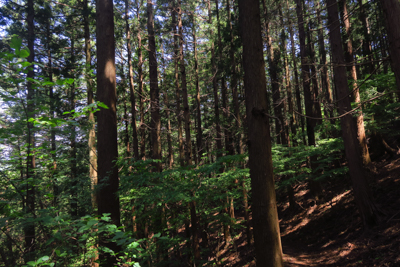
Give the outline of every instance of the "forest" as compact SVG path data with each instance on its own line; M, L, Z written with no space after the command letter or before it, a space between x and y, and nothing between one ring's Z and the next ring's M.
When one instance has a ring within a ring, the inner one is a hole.
M1 0L0 8L0 266L149 266L244 266L270 267L293 266L400 266L400 0L394 0L95 0Z

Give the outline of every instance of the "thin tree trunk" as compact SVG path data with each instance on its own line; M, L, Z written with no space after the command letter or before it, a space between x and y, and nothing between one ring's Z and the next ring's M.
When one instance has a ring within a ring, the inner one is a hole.
M378 223L379 219L379 212L373 200L368 183L366 179L367 176L363 168L361 156L357 139L356 125L354 121L353 116L349 113L341 118L341 126L342 130L346 156L348 163L354 191L355 199L365 227L370 227ZM347 81L346 69L344 63L344 55L342 47L338 9L336 0L327 0L328 20L328 27L330 31L330 40L332 52L332 63L334 67L334 79L337 93L339 108L339 114L341 115L351 110L351 104L348 96L349 92Z
M192 29L194 57L195 82L196 92L197 120L197 134L196 139L198 163L202 162L201 161L202 155L205 151L204 152L203 141L202 125L201 112L201 107L200 100L201 102L200 93L199 76L198 61L197 48L196 29L197 23L196 25L196 20L194 15L191 15L192 19L193 25Z
M161 152L160 145L161 147L160 136L161 126L160 115L159 96L158 79L158 75L156 53L156 49L154 27L154 22L153 5L152 0L147 0L147 13L148 17L147 24L148 33L149 51L149 56L150 96L151 122L150 121L151 135L151 158L157 160L161 160ZM155 164L157 172L162 172L162 166L161 161Z
M71 177L71 197L72 195L71 204L71 216L76 218L78 215L78 200L77 189L78 185L77 174L77 164L76 157L77 153L76 144L76 127L72 123L70 130L71 130L70 141L70 155L71 173L70 171ZM70 65L71 71L70 69L70 74L71 78L74 78L74 68L75 60L74 47L75 41L72 29L72 35L70 40L71 42L71 46L70 53L71 51ZM69 98L70 110L75 110L76 103L75 94L75 81L71 85L69 94L70 94Z
M186 78L186 70L185 66L183 46L184 42L183 37L182 14L181 4L181 0L178 0L177 10L178 16L179 45L179 55L180 67L182 86L182 96L184 112L185 128L185 161L188 166L192 165L192 149L191 138L190 125L191 125L189 104L188 99L187 83ZM196 205L195 201L190 201L189 205L190 211L191 221L192 247L196 264L200 259L199 241L198 230L198 221L196 211ZM192 195L194 196L194 191L192 191Z
M312 23L309 21L307 29L307 33L308 51L310 66L311 75L312 87L311 95L313 104L313 111L314 117L318 118L322 118L320 103L318 96L319 94L319 88L318 84L317 73L315 63L315 53L313 36L311 31L313 30L311 27ZM323 121L321 120L313 120L313 126L319 124Z
M360 95L357 83L357 77L356 68L354 64L354 59L352 41L351 35L350 20L349 15L347 11L347 4L346 0L342 0L343 10L343 16L342 16L347 36L347 53L345 53L345 59L353 81L353 99L358 105L361 101ZM367 144L367 140L365 132L363 116L362 108L360 108L356 117L357 123L357 133L362 155L363 163L364 165L368 165L371 161Z
M172 22L174 38L174 57L175 75L176 97L176 109L178 128L178 142L179 158L180 166L184 166L185 152L184 153L183 138L182 124L181 103L181 90L179 82L179 43L177 29L176 30L177 24L176 19L177 11L174 3L172 13Z
M271 80L272 96L274 113L276 118L275 121L275 127L277 139L277 144L288 144L284 142L288 141L287 140L283 126L283 116L282 112L283 102L281 98L280 86L278 85L280 84L278 76L278 65L280 58L281 54L279 50L274 50L272 43L272 38L270 34L270 21L268 17L268 12L265 0L263 0L262 3L264 11L265 28L267 43L268 63Z
M98 182L97 171L96 139L95 124L95 120L94 113L90 112L88 116L89 128L88 144L89 154L89 174L91 185L91 194L92 208L95 209L97 201L96 199L95 188ZM94 103L93 90L93 84L92 79L90 75L91 67L91 52L89 20L88 0L83 0L84 18L84 25L85 47L85 57L86 68L85 77L87 89L87 101L88 105L92 104Z
M55 178L55 174L57 169L56 152L56 144L55 129L53 126L50 131L51 146L53 165L52 171L53 187L53 195L54 193L53 202L53 206L57 206L57 200L59 193L59 189L57 184L57 180ZM46 34L47 36L47 47L48 67L47 65L48 71L48 76L49 82L53 82L52 58L51 49L51 44L52 40L51 35L51 30L50 28L51 22L49 17L47 20ZM55 118L55 101L54 97L53 86L49 86L50 109L50 118L53 119Z
M317 15L318 27L318 41L319 45L320 63L322 65L321 78L321 82L322 90L325 94L325 101L327 102L324 106L325 116L332 118L333 116L333 109L331 105L333 101L332 95L332 91L329 78L327 65L325 45L323 27L321 16L321 12L320 7L319 0L316 0Z
M313 118L313 103L311 95L309 67L309 61L307 55L307 51L305 39L306 35L304 28L303 9L303 5L302 0L295 0L297 5L296 7L296 11L298 19L299 34L300 48L301 59L302 77L306 115ZM309 118L306 119L307 125L308 146L309 145L315 146L314 122Z
M126 33L127 51L128 61L128 65L129 73L128 71L129 85L130 92L131 108L132 119L131 124L132 128L133 146L133 152L134 158L135 160L139 160L139 156L138 139L136 123L136 102L134 90L133 72L131 50L130 33L131 35L129 24L129 1L125 0L125 13Z
M283 266L282 252L276 203L271 150L271 144L268 118L266 112L268 109L267 104L265 71L263 56L263 46L261 36L260 7L258 0L239 0L240 23L242 27L243 53L243 64L245 73L246 107L248 130L249 162L252 191L252 203L256 261L257 266L262 267L278 267ZM251 42L244 40L252 40Z
M374 69L373 59L372 54L372 50L370 36L369 24L366 12L364 6L363 2L362 0L358 0L359 6L359 18L361 21L363 26L362 28L364 37L362 41L362 46L363 56L366 57L366 65L363 72L365 74L369 74L373 73Z
M212 42L211 45L211 50L212 64L213 74L212 72L213 78L212 77L213 83L214 104L214 110L216 133L216 141L217 157L223 156L222 155L222 146L220 121L219 110L219 98L218 94L217 77L217 70L215 52L214 46L214 42Z
M303 143L306 144L305 135L305 128L304 117L299 115L303 114L301 101L300 88L297 66L296 54L295 49L294 36L292 24L292 20L290 18L289 23L289 29L291 44L291 51L293 64L295 84L295 91L297 108L297 112L299 113L298 117L298 121L300 121L300 123L303 135ZM287 0L286 5L287 3L287 8L289 8L289 4Z
M34 179L35 174L34 172L35 166L34 145L35 147L34 127L32 122L27 122L28 125L27 150L27 160L26 165L27 169L26 176L26 180ZM24 228L25 250L26 251L24 257L25 263L35 259L36 235L35 228L35 224L32 222L28 222ZM35 37L34 28L34 4L33 0L28 0L27 5L28 44L28 47L30 54L27 59L28 62L33 63L35 55L34 46ZM30 214L34 217L35 211L35 186L31 183L26 182L26 186L25 213ZM27 85L27 121L30 118L34 118L34 97L35 91L32 82L28 80ZM34 72L33 67L27 72L27 76L30 80L34 78Z
M397 0L380 0L385 17L385 22L388 39L389 47L389 52L391 60L391 68L395 75L397 87L397 96L400 101L400 26L399 28L400 22L400 2Z

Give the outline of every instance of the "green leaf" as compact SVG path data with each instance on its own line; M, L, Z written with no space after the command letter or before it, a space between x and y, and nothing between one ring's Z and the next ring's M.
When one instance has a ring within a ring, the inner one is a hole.
M107 109L109 109L108 106L101 102L97 102L97 106Z
M27 58L30 54L29 50L25 49L22 49L19 54L20 57L23 58Z
M68 84L72 84L74 81L74 79L70 78L69 78L64 81Z
M9 46L17 51L19 51L22 45L22 39L19 37L15 35L14 35L11 40L10 44L11 45Z

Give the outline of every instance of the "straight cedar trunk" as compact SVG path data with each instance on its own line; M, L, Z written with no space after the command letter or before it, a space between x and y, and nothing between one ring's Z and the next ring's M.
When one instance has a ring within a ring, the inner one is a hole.
M305 145L305 133L304 135L305 130L304 117L299 115L303 114L301 101L300 88L297 66L296 54L295 49L294 36L291 18L289 16L289 30L291 45L291 52L293 64L294 74L294 83L296 100L298 117L297 121L301 122L300 123L303 135L303 142ZM289 11L289 4L288 0L286 2L286 4ZM297 125L296 120L294 123L295 127Z
M76 157L77 153L76 142L76 127L72 124L70 129L71 133L70 138L70 164L71 170L70 174L71 184L70 192L72 197L71 202L71 216L75 219L78 215L78 205L77 192L78 192L77 188L78 184L77 175L77 166ZM71 54L70 62L69 63L71 78L74 77L74 66L75 62L74 45L75 44L74 40L73 28L71 31L71 40L70 38L71 46L70 50ZM75 81L71 85L69 92L69 99L70 105L69 110L75 110L76 103L75 94Z
M367 16L363 2L363 0L358 0L359 6L359 19L361 20L363 33L362 48L363 55L365 58L365 66L363 69L363 73L365 74L369 74L373 73L374 69L372 53L371 41L370 34L370 29L368 20Z
M185 127L185 161L187 166L192 165L192 152L191 135L190 128L191 124L189 104L188 100L188 96L186 76L186 70L184 58L183 44L184 44L183 34L182 17L181 0L178 0L177 3L178 23L179 45L179 56L182 87L182 98L183 102ZM189 204L191 221L192 247L193 251L195 260L195 265L200 259L199 241L198 230L198 222L196 210L196 202L191 200ZM193 198L195 193L192 191Z
M202 125L201 112L201 107L200 100L201 102L200 91L199 79L198 58L197 49L196 28L197 24L196 22L196 18L194 14L191 15L192 19L192 25L193 23L192 29L194 57L195 82L196 94L196 102L197 110L196 114L197 126L196 145L197 151L197 163L198 165L201 161L202 155L205 151L204 152L203 141Z
M231 133L229 129L229 109L227 95L227 87L224 75L222 75L222 71L223 66L222 65L224 60L223 53L223 48L221 35L219 9L219 1L215 0L216 7L217 23L218 48L218 58L220 66L218 66L217 76L221 83L221 103L223 115L222 124L224 131L225 149L229 155L233 155L233 148L231 138Z
M312 86L311 97L312 95L313 111L314 117L319 118L319 119L322 117L320 104L318 96L319 94L319 88L315 63L315 55L314 42L312 32L313 30L311 21L309 21L307 29L307 35L308 51L310 66L311 76ZM313 125L315 126L317 124L321 124L322 120L313 120Z
M266 89L265 69L263 55L263 46L261 36L260 7L258 0L239 0L239 7L240 20L243 44L243 65L245 74L244 78L246 101L246 108L248 127L249 164L252 190L252 207L256 261L257 266L262 267L279 267L283 266L282 252L276 203L271 150L271 142L270 138Z
M304 96L305 109L307 118L306 119L307 128L308 146L316 146L315 133L314 129L317 122L311 118L319 117L316 111L315 98L315 88L311 88L310 68L309 66L310 62L308 57L308 53L306 45L306 33L304 27L303 8L304 4L304 0L296 0L296 11L298 19L299 35L300 47L301 61L302 77ZM319 195L320 195L322 190L319 183L312 179L309 180L309 185L311 193L318 199ZM310 156L311 170L315 170L317 166L316 165L317 156Z
M116 83L115 60L114 25L113 3L112 0L98 0L96 7L97 63L97 99L107 105L108 109L101 108L97 113L98 129L97 141L98 155L98 177L97 196L98 214L111 213L111 222L120 227L120 215L118 191L119 182L118 175L118 170L115 162L118 158L117 133L116 102ZM115 243L106 241L106 239L103 235L100 239L100 246L106 246L118 254L119 248ZM106 266L112 266L116 263L116 259L109 254L103 253L100 256L100 260L104 260Z
M48 78L50 82L53 82L52 59L51 48L50 49L52 40L50 28L51 23L50 16L47 20L46 29L47 47L48 67L47 65L48 73ZM56 152L56 143L55 130L53 126L50 131L51 148L52 154L53 165L52 172L52 178L54 178L57 169ZM55 101L54 97L53 86L49 86L50 109L50 118L55 119ZM54 196L53 201L53 206L57 206L57 198L59 193L59 189L55 178L53 181L53 192Z
M134 90L133 72L132 61L130 35L131 33L129 25L129 0L125 0L125 12L126 34L127 51L128 63L128 71L129 69L128 75L130 95L132 120L131 123L132 128L133 146L133 154L135 160L139 160L139 150L137 130L136 123L136 102ZM129 145L129 139L127 144Z
M310 78L309 65L309 61L307 55L307 51L305 39L306 39L306 34L304 29L303 8L303 0L295 0L296 4L296 11L298 20L299 34L300 47L301 61L301 73L303 86L305 107L306 115L309 117L314 117L313 108L313 103L311 93ZM312 146L316 145L315 144L314 122L310 118L306 118L307 129L308 145Z
M322 22L321 16L321 12L319 0L316 0L315 2L317 10L318 32L319 53L320 55L320 64L322 65L321 76L321 82L322 92L325 93L325 100L326 102L324 106L324 112L325 117L333 118L333 109L331 105L333 101L332 92L330 81L328 73L326 54L325 46L324 33L324 28ZM333 120L330 122L334 122Z
M92 208L95 209L96 207L97 199L96 201L95 187L98 183L97 170L96 133L95 132L95 120L94 113L90 112L88 116L89 130L88 142L89 156L89 175L91 186L91 198ZM85 60L86 66L85 77L87 89L87 101L89 105L94 103L93 86L93 82L90 75L91 65L91 52L89 20L88 0L83 0L84 20L84 27L85 49Z
M95 211L97 206L97 195L95 191L98 183L97 168L97 154L96 143L95 120L94 112L90 112L88 116L88 123L89 127L88 138L89 160L89 176L91 187L91 203L93 211ZM85 45L85 78L87 89L87 104L89 105L94 103L94 96L93 91L94 87L90 72L91 70L91 44L89 24L89 19L88 0L82 0L83 8L84 31ZM98 267L99 265L96 261L98 258L98 254L96 253L95 257L91 258L90 263L90 267Z
M148 31L149 53L149 67L150 89L150 100L151 120L150 124L151 138L151 158L155 160L161 160L161 144L160 139L161 123L159 101L158 73L157 67L156 50L154 27L154 22L153 5L152 0L147 0L147 27ZM157 173L162 171L162 166L161 161L155 164Z
M176 97L176 109L178 128L178 149L180 166L184 166L184 162L185 156L183 141L182 119L181 108L181 90L179 82L179 45L177 29L176 30L177 24L176 19L177 11L175 7L175 2L172 11L172 23L174 39L174 59L175 75Z
M162 88L164 88L163 97L164 102L165 106L165 113L166 119L165 117L166 122L167 134L167 143L168 153L167 157L168 161L168 167L171 168L173 167L174 158L173 157L172 139L171 132L170 110L170 107L168 95L168 86L161 84ZM166 73L165 65L164 46L161 47L162 56L162 60L163 72ZM160 80L161 78L161 72L160 74Z
M282 88L285 88L284 93L286 93L287 97L288 98L284 97L284 109L283 122L285 134L286 141L282 143L290 145L291 147L290 132L292 129L295 135L296 131L293 126L293 120L295 116L293 111L292 94L290 87L290 79L288 62L287 51L286 49L287 45L287 37L285 32L285 28L284 19L282 8L282 4L279 4L279 11L281 30L280 38L283 58L284 75L282 75ZM289 123L286 118L286 114L290 114L288 115L291 116Z
M223 116L222 119L222 126L224 130L225 150L229 155L233 155L233 147L231 143L230 131L228 130L229 110L227 106L227 88L225 78L222 74L222 65L224 60L223 53L223 47L221 37L220 21L219 12L219 1L215 0L216 7L217 23L218 48L218 55L219 65L218 70L216 74L218 79L220 79L221 83L221 102ZM223 226L224 236L225 241L227 242L231 241L230 228L229 224L222 222ZM229 204L229 200L227 197L222 213L229 214L228 208ZM222 171L223 169L219 170Z
M353 98L356 104L361 102L359 90L357 83L357 75L356 68L354 63L354 59L352 41L351 35L350 20L349 15L347 9L347 4L346 0L342 0L343 10L343 14L342 16L347 36L347 43L346 41L347 50L345 54L345 58L347 66L352 78L353 82ZM371 161L369 153L365 131L363 116L362 108L359 108L358 113L356 118L357 122L357 133L362 155L363 163L364 165L368 165Z
M138 43L137 51L138 59L138 64L137 68L138 72L138 89L139 101L140 123L139 129L140 131L140 142L139 146L140 148L140 152L139 156L142 160L146 160L145 148L146 128L144 121L145 110L144 109L144 104L145 100L143 88L143 63L142 44L141 29L139 26L137 35ZM140 9L143 4L143 0L137 0L137 20L140 21Z
M215 53L214 42L212 42L211 45L212 68L213 72L212 75L213 85L214 105L214 113L216 132L216 141L217 157L223 156L222 155L222 142L220 122L219 109L219 98L218 94L217 75L217 69Z
M35 142L34 133L34 127L32 122L28 122L27 153L26 170L26 180L34 179L35 160L34 151ZM36 235L35 228L35 224L32 222L28 222L24 228L25 250L24 259L26 263L35 259ZM33 0L28 0L27 5L28 46L30 53L27 59L28 62L33 63L35 55L34 46L35 37L34 28L34 4ZM30 214L33 218L35 215L35 186L29 183L26 183L26 197L24 205L24 209L25 213ZM27 119L34 117L34 96L35 92L32 82L28 81L27 84ZM34 77L33 65L27 74L27 78L33 79Z
M264 11L265 29L267 41L267 45L268 63L271 80L272 97L273 103L274 114L276 118L275 121L275 127L277 139L277 144L285 144L286 139L285 132L283 128L283 116L282 111L283 101L281 101L280 83L278 76L278 65L280 58L280 50L274 50L272 43L272 38L270 34L270 21L268 17L268 12L265 0L263 0L262 3Z
M400 26L399 28L400 22L400 0L380 0L385 17L385 23L389 45L389 52L391 60L391 68L395 75L397 87L397 92L398 100L400 100Z
M366 179L367 176L363 168L361 155L357 139L356 125L351 113L343 115L352 109L349 97L349 88L347 82L346 68L344 64L344 54L341 40L340 25L338 13L338 8L336 0L327 0L328 24L332 54L332 61L334 73L334 79L339 106L339 113L341 116L341 124L346 156L348 163L350 174L352 180L355 199L365 227L370 227L378 223L379 219L379 212L373 200L368 183Z

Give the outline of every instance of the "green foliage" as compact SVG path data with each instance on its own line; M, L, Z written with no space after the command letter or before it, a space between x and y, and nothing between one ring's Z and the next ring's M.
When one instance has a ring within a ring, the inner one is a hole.
M283 187L306 179L321 180L332 178L339 177L347 173L348 168L340 164L343 155L344 147L342 138L336 138L334 139L323 139L318 141L315 147L300 145L293 147L289 147L281 145L274 145L272 148L274 170L275 174L287 178L280 180L278 186ZM316 157L315 166L317 167L312 170L309 165L307 159L311 157Z

